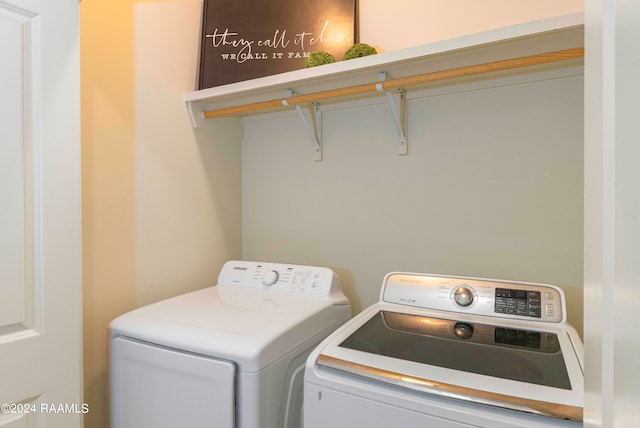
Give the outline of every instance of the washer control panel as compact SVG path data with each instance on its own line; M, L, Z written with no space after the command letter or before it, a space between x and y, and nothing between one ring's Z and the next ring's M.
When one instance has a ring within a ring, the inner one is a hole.
M541 291L535 290L528 290L504 288L495 288L495 313L513 314L536 318L542 318L542 308ZM554 315L552 309L550 315Z
M557 286L546 284L507 281L479 278L444 276L438 276L427 274L399 273L390 273L385 276L381 293L381 300L385 302L421 308L506 318L550 322L566 322L565 300L563 291Z
M229 261L223 266L218 279L218 286L280 291L313 296L326 296L331 294L332 287L340 289L340 283L338 277L330 268L322 267L247 261Z

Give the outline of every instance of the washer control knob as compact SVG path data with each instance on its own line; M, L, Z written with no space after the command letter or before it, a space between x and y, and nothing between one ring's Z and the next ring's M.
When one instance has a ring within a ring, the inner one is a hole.
M277 271L275 270L268 270L263 274L262 279L262 284L265 286L271 286L275 284L278 280L279 279L279 275Z
M472 304L474 299L474 295L472 290L466 286L459 286L455 291L453 297L454 300L459 306L466 307Z

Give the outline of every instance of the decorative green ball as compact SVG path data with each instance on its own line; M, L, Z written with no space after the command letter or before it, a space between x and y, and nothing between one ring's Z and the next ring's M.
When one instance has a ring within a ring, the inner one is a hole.
M310 53L310 54L306 61L306 68L308 68L335 62L335 57L328 52L324 51L315 51Z
M377 54L377 52L375 48L365 43L357 43L352 46L346 51L344 55L343 60L347 60L367 56Z

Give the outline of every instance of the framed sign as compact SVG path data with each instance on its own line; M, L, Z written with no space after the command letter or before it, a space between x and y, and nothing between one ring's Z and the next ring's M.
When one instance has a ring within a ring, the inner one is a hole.
M356 42L356 0L204 0L198 89L202 89L303 68L310 53L321 50L331 53L337 61L341 60L344 52Z

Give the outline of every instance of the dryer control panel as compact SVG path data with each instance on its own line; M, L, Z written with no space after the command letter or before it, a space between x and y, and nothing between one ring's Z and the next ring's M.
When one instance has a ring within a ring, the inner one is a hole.
M559 323L566 322L565 298L563 291L555 285L477 278L405 273L390 273L385 276L381 293L381 301L420 308L505 318Z
M259 289L267 291L285 292L315 296L328 296L335 292L341 292L341 285L338 277L331 269L324 267L249 261L229 261L223 266L218 279L218 285L224 287L234 287L250 289Z

